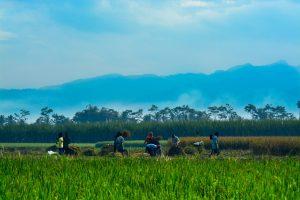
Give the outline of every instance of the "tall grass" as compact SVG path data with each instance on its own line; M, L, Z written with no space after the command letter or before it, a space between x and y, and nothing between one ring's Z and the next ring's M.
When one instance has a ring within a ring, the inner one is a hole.
M221 150L231 149L238 150L251 150L254 155L262 155L262 154L282 156L283 155L300 155L300 137L220 137L219 141L219 145ZM195 142L204 141L205 147L206 149L210 149L210 142L208 137L186 137L181 139L181 146L184 147L190 145Z
M299 199L300 195L299 181L300 177L300 161L295 159L288 159L238 160L234 159L222 160L200 160L179 158L170 160L158 159L119 159L105 158L89 159L75 158L30 157L1 157L0 162L0 199L123 199Z
M147 122L137 123L115 122L91 123L56 125L39 125L35 124L25 125L12 125L0 126L0 142L53 142L55 139L58 132L63 131L68 131L72 141L78 143L83 142L87 143L91 142L95 142L103 140L112 140L117 131L124 129L131 131L131 139L144 139L146 135L149 131L153 131L157 135L162 135L165 139L169 137L172 132L180 136L206 136L216 131L220 132L222 136L300 136L300 120L287 120L283 121L275 120L261 120L257 121L247 120L242 120L240 121L187 121L165 122Z

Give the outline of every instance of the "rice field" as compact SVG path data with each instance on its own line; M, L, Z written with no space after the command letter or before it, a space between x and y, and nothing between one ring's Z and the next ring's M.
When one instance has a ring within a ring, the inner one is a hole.
M248 151L254 155L262 155L285 156L291 156L300 155L300 136L288 137L266 136L261 136L259 137L220 137L220 148L222 152L227 151ZM54 143L0 143L0 154L8 152L12 153L15 152L19 152L22 154L45 154L47 148L54 145ZM210 149L210 142L208 137L180 137L181 141L180 146L184 148L188 146L192 147L193 142L204 141L204 147L208 152ZM73 143L70 145L76 146L83 151L86 149L93 149L97 152L101 151L101 148L107 144L112 144L112 141L100 141L96 143ZM129 138L125 143L126 149L133 153L137 151L141 152L145 149L144 140L132 140ZM163 150L166 155L170 145L168 140L161 140L160 142Z
M300 199L300 162L298 158L279 158L241 159L230 158L226 159L205 159L181 157L177 158L142 158L80 157L21 156L1 156L0 161L0 199L107 199L277 199Z

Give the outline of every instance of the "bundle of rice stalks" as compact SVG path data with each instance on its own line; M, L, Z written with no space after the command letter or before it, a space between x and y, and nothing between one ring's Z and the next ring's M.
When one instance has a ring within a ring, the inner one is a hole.
M73 146L69 146L69 147L66 151L65 153L68 155L80 155L81 154L81 150L80 147L72 145Z
M114 151L114 146L111 144L108 144L104 145L101 149L101 150L99 154L101 156L111 155Z
M96 156L97 154L97 152L95 148L89 148L83 151L83 155L88 156Z
M198 150L194 147L190 146L186 146L183 150L183 152L187 155L194 155L198 153Z
M175 156L184 155L184 152L182 147L178 146L177 147L173 146L169 149L169 150L167 154L169 156Z

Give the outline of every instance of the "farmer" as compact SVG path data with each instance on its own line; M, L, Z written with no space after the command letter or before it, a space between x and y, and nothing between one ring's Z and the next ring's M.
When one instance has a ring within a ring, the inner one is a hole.
M149 132L144 142L144 144L147 144L145 145L150 144L152 143L154 139L153 132Z
M213 135L208 136L210 137L211 147L211 152L210 156L215 155L219 155L219 148L218 139L219 133L217 132Z
M180 142L180 141L179 137L174 134L172 134L171 143L172 146L174 147L178 147L178 146Z
M213 138L213 140L216 145L216 154L219 155L220 154L219 143L219 132L215 132Z
M120 131L118 131L114 138L114 154L117 150L116 143L117 138L120 136L122 136L122 132Z
M154 138L150 141L149 142L146 146L146 152L150 154L150 156L162 155L161 154L161 146L159 141L160 139L160 137L154 137L156 138L152 137Z
M121 132L123 133L119 133L116 135L120 135L115 139L114 146L117 152L119 152L123 154L124 156L124 154L128 154L127 150L125 149L124 148L123 144L125 141L125 137L126 139L129 135L129 132L125 131Z
M145 152L150 154L150 156L154 156L157 148L157 145L154 144L154 137L153 132L149 132L145 139L144 144L146 144Z
M59 148L59 153L60 155L64 154L64 144L63 146L64 142L63 134L61 131L58 135L57 140L56 144L57 143L58 150Z
M65 153L68 153L69 151L69 145L71 142L70 138L69 137L67 132L65 132L63 139L63 148Z

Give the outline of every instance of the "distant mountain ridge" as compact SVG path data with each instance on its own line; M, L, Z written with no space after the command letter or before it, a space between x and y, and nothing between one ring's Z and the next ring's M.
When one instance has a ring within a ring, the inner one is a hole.
M88 104L95 104L99 106L119 104L126 105L148 105L155 104L172 106L186 104L197 107L204 107L214 104L222 104L229 103L236 107L242 107L249 103L260 105L268 103L284 105L291 109L296 109L296 101L300 100L300 68L288 65L286 62L278 62L273 64L262 66L255 66L248 64L237 66L224 71L217 71L211 74L196 74L192 73L163 76L151 75L142 75L126 76L115 74L102 76L86 79L77 80L59 85L45 87L37 89L0 89L0 114L15 111L22 108L30 110L37 110L44 106L49 106L55 109L63 110L72 108L81 107Z

